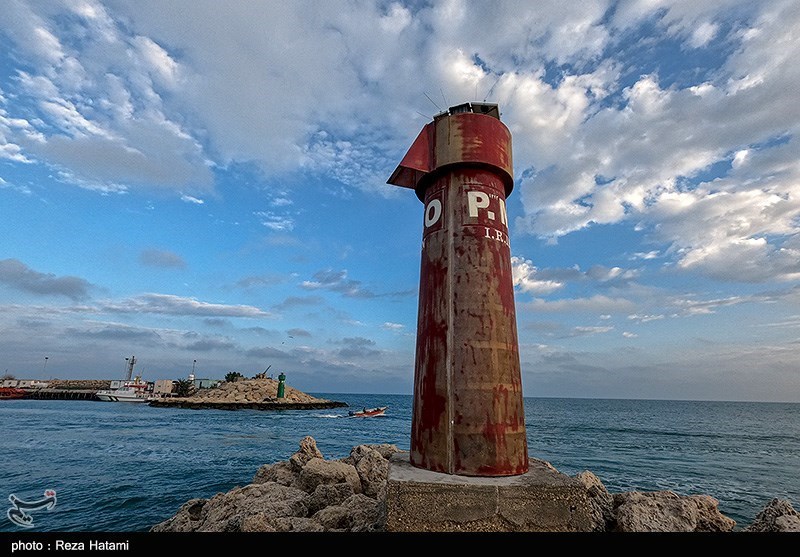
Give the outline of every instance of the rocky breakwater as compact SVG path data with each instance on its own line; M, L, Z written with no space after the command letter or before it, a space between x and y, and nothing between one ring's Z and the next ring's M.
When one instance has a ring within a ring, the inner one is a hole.
M381 531L385 522L385 493L388 474L388 457L399 449L393 445L361 445L353 448L349 456L339 460L325 460L312 437L305 437L300 443L300 449L286 461L263 466L256 473L252 484L219 494L209 499L193 499L184 504L173 517L153 527L154 532L203 532L342 531Z
M304 437L297 451L288 460L261 467L249 485L218 494L209 499L193 499L184 504L174 516L150 529L154 532L280 532L293 531L316 532L377 532L386 530L386 495L390 456L399 451L395 445L360 445L353 448L347 457L336 460L325 460L312 437ZM730 532L736 525L735 521L719 512L717 500L707 495L679 495L670 491L609 493L598 477L585 470L575 476L586 489L592 508L591 530L597 532ZM800 517L788 500L773 499L744 531L753 532L800 532Z
M277 399L278 381L267 378L243 379L232 382L225 382L214 388L201 389L189 397L178 397L157 399L150 402L150 406L167 407L175 407L195 409L223 409L227 410L246 409L271 410L296 409L320 409L340 407L346 407L347 403L323 399L314 397L287 385L283 398Z
M92 390L96 391L110 388L111 382L110 380L69 380L53 379L47 382L49 389L76 390Z

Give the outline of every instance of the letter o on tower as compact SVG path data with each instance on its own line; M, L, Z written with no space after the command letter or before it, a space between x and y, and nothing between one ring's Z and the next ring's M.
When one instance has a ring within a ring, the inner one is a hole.
M441 218L442 208L441 201L438 199L432 199L427 205L425 209L425 213L424 224L426 228L431 226L437 222Z

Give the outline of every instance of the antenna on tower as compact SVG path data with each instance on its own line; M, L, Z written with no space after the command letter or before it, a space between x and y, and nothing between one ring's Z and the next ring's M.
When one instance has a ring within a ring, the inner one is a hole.
M423 92L424 96L440 111L442 110L437 103L433 101L427 93Z
M491 95L494 89L498 83L501 77L502 76L498 76L494 83L490 88L483 100L484 100L485 103L488 97L489 98Z

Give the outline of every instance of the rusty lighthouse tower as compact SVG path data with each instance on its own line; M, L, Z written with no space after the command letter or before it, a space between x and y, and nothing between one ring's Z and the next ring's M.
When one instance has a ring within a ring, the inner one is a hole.
M449 108L424 127L387 183L412 189L424 204L410 461L416 467L449 474L472 476L518 476L529 471L506 206L505 201L513 187L511 134L501 121L497 104L467 103Z

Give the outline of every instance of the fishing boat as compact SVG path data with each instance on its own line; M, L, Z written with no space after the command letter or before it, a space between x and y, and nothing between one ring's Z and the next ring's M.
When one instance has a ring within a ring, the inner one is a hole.
M134 381L126 381L118 389L110 389L97 391L96 395L99 400L109 402L149 402L151 398L147 391L147 383L142 381L140 377L136 377Z
M0 387L0 400L21 399L25 397L26 391L22 389L15 388L9 387Z
M377 407L369 409L365 408L360 411L350 411L348 416L355 417L368 417L379 416L384 415L385 411L387 410L388 406L381 407Z
M141 380L141 376L136 376L132 381L133 369L136 361L135 356L129 359L126 378L119 388L101 390L97 391L96 396L100 401L113 402L131 402L136 403L145 402L149 402L152 398L147 390L148 386L147 382Z

